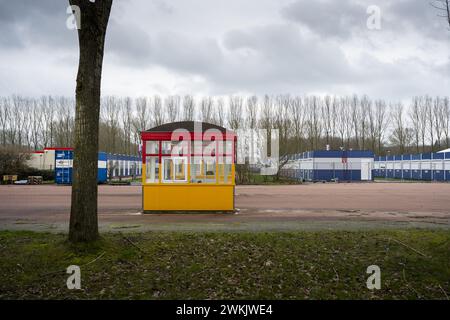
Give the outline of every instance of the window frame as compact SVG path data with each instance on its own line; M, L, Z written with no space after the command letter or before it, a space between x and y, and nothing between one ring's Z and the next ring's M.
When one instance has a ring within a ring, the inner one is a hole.
M183 140L175 141L169 139L165 139L151 140L153 139L144 140L144 145L143 160L147 168L147 157L158 157L159 163L159 168L158 177L155 182L147 182L147 169L146 167L144 184L158 185L167 184L199 184L192 181L192 172L193 158L197 157L201 157L202 168L204 164L205 166L208 158L214 158L215 164L215 181L202 183L202 185L229 185L234 184L234 179L236 159L236 139L225 139L225 136L223 140L219 140L214 138L211 140L207 139L201 140L190 140L186 147L187 152L183 152L179 155L172 155L172 151L174 146L173 142L183 143ZM175 162L181 158L184 162L184 168L185 180L175 180L175 176L169 180L164 179L165 159L171 159L172 166L171 170L175 175ZM228 162L224 159L231 160L231 169L227 181L221 180L221 172L220 168L226 166ZM148 153L146 147L149 142L155 143L158 149L158 153ZM212 155L204 154L204 148L205 144L211 145L214 142L214 151ZM195 152L194 146L196 142L201 144L201 154ZM170 144L170 150L162 150L163 144ZM226 149L227 143L231 147L231 151ZM201 173L206 177L206 172Z
M186 156L170 157L172 156L163 156L162 159L161 166L161 170L162 174L161 181L164 184L168 184L187 183L188 181L188 157ZM182 180L177 180L176 178L176 174L175 170L176 162L180 160L184 162L184 177L186 177ZM165 179L165 174L166 164L165 166L166 161L170 161L171 162L170 173L170 180Z
M160 182L161 166L160 158L158 156L152 155L146 155L145 158L145 165L146 163L145 170L145 184L152 184L152 185L161 183ZM155 173L155 177L154 181L149 181L149 178L147 174L149 169L150 163L148 162L148 158L154 158L158 161L155 164L155 168L153 169L158 169L158 174L156 175Z

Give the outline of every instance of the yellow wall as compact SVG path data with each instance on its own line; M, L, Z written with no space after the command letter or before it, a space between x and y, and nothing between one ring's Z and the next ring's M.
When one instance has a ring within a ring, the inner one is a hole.
M223 175L220 174L221 168L216 168L216 183L163 183L161 179L161 166L160 168L159 183L146 183L146 168L143 164L142 181L143 208L144 212L171 211L234 211L235 169L234 165L232 166L231 179L227 183L223 183ZM190 166L188 166L188 177L190 180Z
M234 185L209 185L205 184L201 185L190 184L176 185L143 185L143 207L144 211L234 211Z

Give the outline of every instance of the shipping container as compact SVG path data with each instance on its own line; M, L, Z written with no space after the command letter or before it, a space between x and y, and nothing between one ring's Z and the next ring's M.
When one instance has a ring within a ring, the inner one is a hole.
M72 184L73 164L73 150L55 150L55 182L58 184ZM105 183L107 180L107 154L103 152L98 152L98 164L97 183Z
M58 184L72 184L73 148L46 148L42 151L38 151L31 153L31 156L27 163L31 167L40 170L55 170L55 182ZM142 172L142 162L141 157L128 155L110 154L103 152L98 152L98 183L104 183L109 179L126 178L124 177L136 178L141 176Z

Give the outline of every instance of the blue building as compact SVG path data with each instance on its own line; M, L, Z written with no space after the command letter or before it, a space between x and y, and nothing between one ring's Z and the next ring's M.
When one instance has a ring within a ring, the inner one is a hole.
M126 177L132 177L141 176L142 170L142 161L141 157L127 155L113 154L107 154L107 160L108 176L109 178Z
M136 177L141 175L142 166L140 157L123 155L108 154L104 152L98 152L98 172L97 179L98 183L106 183L109 179L121 177ZM73 149L67 148L55 149L55 182L58 184L72 184L73 154Z
M391 156L379 156L375 157L374 168L374 176L380 178L385 178L409 180L438 181L450 181L450 152L441 152L437 153L433 153L411 154Z
M369 181L373 180L374 153L370 151L312 151L299 154L291 155L288 162L281 173L284 176L295 179L305 181Z

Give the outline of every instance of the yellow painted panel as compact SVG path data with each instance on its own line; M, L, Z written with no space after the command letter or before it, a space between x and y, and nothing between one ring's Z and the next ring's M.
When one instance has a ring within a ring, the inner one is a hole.
M234 211L234 185L191 185L143 185L143 206L144 211Z

